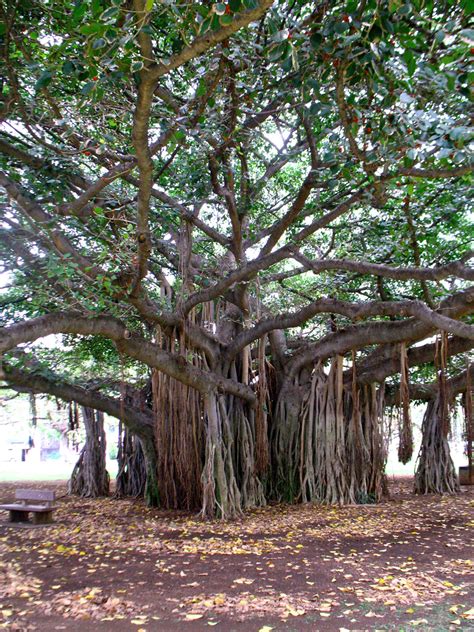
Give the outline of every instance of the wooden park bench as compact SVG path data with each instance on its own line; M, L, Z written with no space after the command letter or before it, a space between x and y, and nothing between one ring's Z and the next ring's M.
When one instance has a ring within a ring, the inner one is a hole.
M33 524L48 524L53 522L53 512L56 508L53 504L55 500L55 491L45 490L18 489L15 493L15 500L20 502L0 505L0 509L4 509L10 511L10 521L13 523L29 523L29 513L33 513Z

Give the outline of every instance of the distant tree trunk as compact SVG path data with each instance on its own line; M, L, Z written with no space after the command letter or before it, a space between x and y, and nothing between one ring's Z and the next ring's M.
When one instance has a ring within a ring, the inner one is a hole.
M123 428L120 422L119 427L118 452L117 456L118 466L118 471L116 479L116 490L115 495L118 497L140 497L144 496L147 475L145 459L141 443L137 436L132 434L127 428Z
M447 493L451 494L460 491L459 482L451 456L447 438L448 434L449 424L446 418L448 408L444 405L442 392L438 391L437 395L428 404L424 416L422 427L422 440L415 477L415 493L421 494L434 493L443 494Z
M86 441L74 468L69 483L69 493L85 497L93 497L107 496L109 492L109 484L110 478L106 468L106 439L104 429L104 416L102 412L90 408L82 407L82 413L86 434Z
M36 429L37 423L37 414L36 395L32 392L31 391L29 395L30 411L30 422L32 427Z

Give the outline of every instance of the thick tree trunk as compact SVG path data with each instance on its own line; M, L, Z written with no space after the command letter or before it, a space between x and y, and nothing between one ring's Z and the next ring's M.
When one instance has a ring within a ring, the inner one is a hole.
M383 389L377 391L374 385L360 388L353 386L351 393L343 390L342 358L338 357L333 360L328 376L319 365L314 370L310 381L304 389L296 383L283 389L275 411L275 423L272 435L272 460L274 467L273 491L278 499L289 501L318 502L333 504L372 502L378 501L386 490L384 468L386 455L382 437Z
M86 497L108 496L110 478L106 468L106 440L104 428L104 413L83 407L82 413L86 434L86 441L71 476L68 489L68 493Z
M271 488L268 493L271 499L287 502L294 502L299 494L300 485L299 478L301 438L300 412L304 395L310 387L310 381L299 376L290 382L284 382L271 417L270 428L270 443L272 474L271 479Z
M432 493L445 494L457 493L460 489L459 482L451 456L447 436L449 426L446 419L446 409L442 395L439 391L434 399L429 402L424 415L422 427L422 440L415 477L415 493L422 494Z

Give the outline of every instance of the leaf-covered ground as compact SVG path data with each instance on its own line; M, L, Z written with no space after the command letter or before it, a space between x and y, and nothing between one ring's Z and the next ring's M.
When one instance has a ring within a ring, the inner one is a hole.
M253 512L240 521L229 523L204 523L188 515L152 510L133 500L60 498L53 527L8 527L6 511L0 521L0 627L10 630L139 631L190 630L257 631L372 630L429 630L474 629L474 489L453 497L414 497L409 494L409 481L393 483L391 501L378 505L363 505L339 508L315 506L274 506ZM3 501L12 496L15 484L0 484L0 496ZM36 483L27 487L55 488L64 495L64 484Z

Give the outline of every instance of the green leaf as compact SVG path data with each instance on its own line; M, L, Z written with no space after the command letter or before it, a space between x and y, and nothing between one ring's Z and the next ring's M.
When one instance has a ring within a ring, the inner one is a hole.
M144 65L143 61L139 60L134 62L131 65L131 72L136 73L134 72L139 72L144 66Z
M84 25L79 28L79 32L85 35L91 35L93 34L102 32L104 26L98 23L91 23L93 24L88 24Z
M106 40L103 38L98 38L94 40L92 44L92 48L95 50L102 48L106 45Z
M201 24L199 30L200 34L203 34L207 32L211 26L212 18L206 18Z
M334 29L336 33L341 34L345 33L346 31L350 29L350 25L348 23L344 22L339 22L335 25Z
M220 18L220 24L224 26L230 25L233 21L233 19L232 15L222 15Z
M53 75L51 71L47 70L44 70L38 79L36 83L35 88L37 90L39 90L47 86L51 82Z
M202 78L196 91L196 95L197 97L201 97L205 95L206 93L206 84L204 80Z
M410 76L412 76L414 73L416 69L416 61L415 57L413 53L410 49L407 49L403 54L403 58L407 66L407 69Z
M145 7L145 11L149 12L152 11L154 2L154 0L146 0Z
M69 60L68 60L63 63L62 68L62 72L67 75L70 75L74 73L75 69L75 67L73 63Z
M96 83L92 81L88 81L81 89L80 92L85 96L89 95L94 89L96 85Z
M109 21L114 19L119 15L120 11L119 7L115 6L111 6L113 7L110 7L101 14L101 19L105 21Z
M220 16L225 14L226 9L226 5L223 3L215 3L214 6L214 10L216 14Z
M322 43L323 39L322 34L318 32L316 32L311 35L310 40L311 45L314 49L318 49Z
M290 44L287 40L278 44L269 51L268 56L271 61L283 60L287 59L291 52Z
M240 10L241 6L241 0L229 0L229 6L232 12L237 12Z
M474 30L472 29L464 29L459 32L459 36L467 43L473 46L474 42Z

